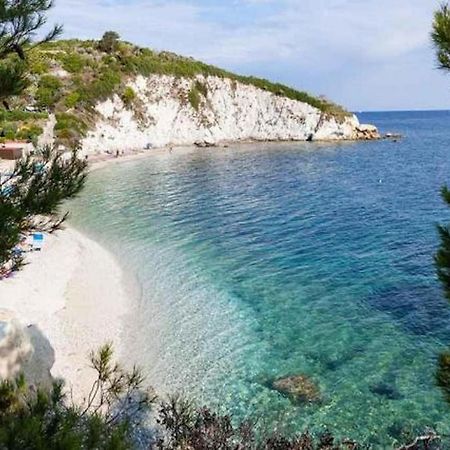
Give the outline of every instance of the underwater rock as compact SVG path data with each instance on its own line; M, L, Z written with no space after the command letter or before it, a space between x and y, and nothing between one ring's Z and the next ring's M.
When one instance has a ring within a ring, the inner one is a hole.
M295 402L304 404L305 403L318 403L321 399L320 391L317 385L308 377L304 375L296 375L282 378L273 381L271 385L273 389L288 397Z
M389 384L384 382L380 382L369 386L369 389L372 393L382 397L384 397L390 400L399 400L403 398L401 394L394 385Z

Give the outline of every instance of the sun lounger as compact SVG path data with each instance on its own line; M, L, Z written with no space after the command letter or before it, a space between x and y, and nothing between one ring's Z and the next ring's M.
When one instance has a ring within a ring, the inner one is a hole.
M42 249L44 240L44 235L41 233L33 233L33 241L32 246L33 244L33 250L38 251L39 251Z

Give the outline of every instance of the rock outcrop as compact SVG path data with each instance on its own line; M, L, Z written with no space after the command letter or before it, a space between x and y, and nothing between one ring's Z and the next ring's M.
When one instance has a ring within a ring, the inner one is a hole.
M51 384L52 380L50 371L54 363L54 352L49 342L37 327L33 325L26 327L22 326L13 313L6 310L0 310L0 380L13 379L23 372L28 383L32 385L47 386Z
M132 150L170 145L192 145L200 143L211 146L226 142L265 141L297 141L374 139L380 137L375 127L360 124L355 115L333 115L323 112L309 104L271 93L262 89L225 78L199 75L194 79L155 75L148 77L139 76L128 83L136 95L133 105L126 106L118 95L97 105L98 119L95 127L81 143L86 154ZM202 87L201 92L196 92L195 103L191 97L192 89L199 83Z

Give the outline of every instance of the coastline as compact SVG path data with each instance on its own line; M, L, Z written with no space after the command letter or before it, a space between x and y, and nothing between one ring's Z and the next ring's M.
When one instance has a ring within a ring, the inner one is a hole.
M35 324L49 340L55 352L55 362L51 371L53 377L66 379L66 390L73 392L74 401L80 402L88 393L95 374L89 366L88 354L109 341L113 344L116 356L119 357L121 352L121 335L123 328L123 318L129 309L130 296L126 288L123 271L113 255L92 240L69 226L51 236L46 236L43 251L30 254L25 267L11 278L0 282L0 295L2 307L15 313L19 321L25 326Z

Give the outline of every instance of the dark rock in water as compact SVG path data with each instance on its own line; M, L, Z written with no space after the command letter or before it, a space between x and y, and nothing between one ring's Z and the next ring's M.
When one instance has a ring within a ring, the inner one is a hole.
M444 341L450 340L450 332L448 325L450 318L450 313L447 302L442 299L441 301L436 301L440 294L438 285L418 285L395 287L374 290L370 295L366 297L365 302L372 307L390 315L396 323L402 326L412 333L419 336L431 335ZM408 272L411 273L412 269Z
M385 139L389 139L394 141L398 141L398 140L403 138L403 135L402 135L398 133L387 133L382 137Z
M213 142L208 141L204 140L206 141L196 141L194 144L196 147L203 148L215 147L217 145Z
M401 394L394 385L389 384L384 382L380 382L369 386L369 390L374 394L384 397L390 400L399 400L403 398Z
M294 402L303 404L308 403L318 403L321 399L320 391L317 385L308 377L304 375L296 375L275 380L271 383L271 387L289 398Z

